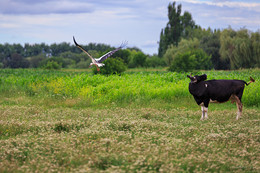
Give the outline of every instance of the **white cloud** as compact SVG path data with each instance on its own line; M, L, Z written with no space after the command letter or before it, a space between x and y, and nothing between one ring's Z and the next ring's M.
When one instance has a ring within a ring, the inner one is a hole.
M42 14L57 13L61 14L66 13L88 13L92 11L94 7L89 3L85 1L86 2L64 0L48 1L31 1L27 0L23 1L21 0L17 1L13 0L2 0L4 1L0 1L0 13L5 14Z
M260 12L260 3L254 2L248 2L250 1L244 2L238 1L220 0L204 0L206 1L198 0L180 0L176 2L184 2L188 3L204 5L203 4L210 6L224 7L235 8L243 8L249 10L253 10L257 12Z
M183 9L189 11L192 15L196 23L200 25L205 28L210 27L214 29L222 29L226 28L230 26L235 29L239 29L245 27L248 29L255 31L259 28L260 14L260 4L255 1L250 1L245 2L237 1L230 1L194 0L179 0L178 3L182 3Z

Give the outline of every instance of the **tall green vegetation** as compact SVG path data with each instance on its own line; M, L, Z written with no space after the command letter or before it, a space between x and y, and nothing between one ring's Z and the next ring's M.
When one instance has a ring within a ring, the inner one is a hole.
M124 63L122 59L118 58L109 58L104 61L104 64L106 64L102 67L100 67L100 71L97 71L97 69L94 65L94 67L92 67L92 72L93 70L94 74L99 74L97 73L107 75L116 74L120 74L125 71L126 71L127 67Z
M213 68L217 70L225 69L229 69L230 65L230 61L228 59L222 60L224 59L221 59L219 51L221 45L220 44L220 36L221 32L220 30L216 30L210 34L202 37L199 47L203 49L208 55L211 55L211 61L213 65Z
M176 56L174 60L169 69L170 71L183 72L183 71L186 72L194 70L203 70L201 69L207 70L212 68L211 60L210 59L211 57L206 54L202 49L196 49L194 50L188 51L184 53L178 54Z
M169 20L165 28L161 31L159 47L159 56L164 58L168 66L171 66L170 70L177 70L176 65L181 63L182 65L186 64L187 69L193 68L194 69L201 69L207 67L213 68L217 70L222 69L256 68L260 67L259 60L260 62L260 32L251 32L244 28L236 31L231 28L225 29L222 31L218 30L204 29L195 24L190 13L185 11L183 15L181 15L181 3L176 8L176 2L174 2L169 4L168 9L168 16ZM195 49L201 49L206 52L207 55L211 57L211 65L207 66L206 64L200 63L195 67L189 66L187 62L180 62L192 59L193 54L189 53ZM186 56L190 55L190 57Z
M55 63L60 64L61 68L88 68L91 61L89 57L79 49L75 46L68 43L64 43L47 45L43 43L31 45L26 43L23 47L21 44L15 44L11 45L6 43L5 45L0 44L0 68L34 68L45 67L50 65L50 61ZM156 55L152 55L152 56L144 54L140 49L134 47L120 50L114 54L113 54L111 58L120 58L126 66L130 68L141 67L154 67L165 66L165 63ZM87 45L82 45L95 59L114 49L114 47L102 44L96 44L90 43ZM118 72L117 70L113 72Z
M130 59L129 62L128 67L132 68L139 67L144 67L145 65L146 60L147 56L143 53L139 51L140 52L132 51L131 55L129 59Z
M259 61L260 57L259 55L260 49L260 33L249 33L249 31L245 29L242 29L238 31L237 32L230 28L226 29L221 32L220 40L221 44L220 51L221 58L230 62L230 68L232 69L245 68L260 67Z
M200 39L204 36L209 36L211 33L211 29L205 30L196 25L192 18L192 16L189 12L185 12L181 16L181 4L176 7L175 8L176 2L174 2L169 4L168 9L168 15L169 21L166 27L161 32L159 48L159 56L163 57L166 62L169 67L170 65L169 71L187 71L197 69L208 69L212 68L212 63L210 59L211 54L206 54L203 49L200 48ZM207 46L206 42L204 45Z
M182 39L179 44L178 46L172 45L171 44L164 55L164 58L168 66L170 66L174 61L176 57L177 56L186 52L188 52L192 50L198 49L199 47L199 40L195 38L196 39L190 40Z
M61 71L38 70L14 69L0 69L0 96L5 96L10 97L19 95L21 96L26 95L38 99L47 98L58 98L63 99L70 98L81 99L90 105L95 104L109 104L113 102L119 104L124 103L128 104L134 102L148 103L151 101L166 102L170 102L176 99L183 100L192 98L188 90L189 79L186 77L187 73L157 72L145 72L129 73L125 72L120 75L112 75L108 76L104 75L95 75L84 72ZM209 79L240 79L248 82L251 75L256 81L256 82L246 87L245 90L242 101L247 106L260 106L260 98L259 91L260 87L259 83L260 79L260 73L259 69L254 71L222 71L218 72L214 71L201 72L198 74L207 73ZM202 52L196 52L195 57Z
M256 64L255 65L256 67L260 68L260 29L259 32L251 33L251 40L250 38L252 49L252 55L253 59Z
M184 12L183 16L182 14L181 16L181 4L178 5L176 9L175 5L176 7L176 2L175 2L168 4L168 17L169 21L164 29L161 30L160 40L159 45L159 50L158 54L161 58L165 53L168 48L169 44L170 45L178 46L179 41L180 41L182 36L185 37L189 36L193 29L196 27L195 23L192 18L191 14L188 12Z

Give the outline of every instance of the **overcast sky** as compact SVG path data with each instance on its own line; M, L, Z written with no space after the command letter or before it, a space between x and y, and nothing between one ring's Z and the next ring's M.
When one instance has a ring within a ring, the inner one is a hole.
M141 49L144 53L149 54L158 53L158 43L161 29L165 27L168 21L167 12L167 5L174 0L0 0L0 44L9 43L31 43L44 43L48 44L66 42L73 43L72 36L74 36L79 44L98 43L104 43L115 47L120 45L123 41L127 40L129 48L135 46ZM223 29L230 26L234 29L239 29L244 27L255 32L260 28L260 0L176 0L176 4L182 4L182 12L187 11L191 13L196 23L204 28Z

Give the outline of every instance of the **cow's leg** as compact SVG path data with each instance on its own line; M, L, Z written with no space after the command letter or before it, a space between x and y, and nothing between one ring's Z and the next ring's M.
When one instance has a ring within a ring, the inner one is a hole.
M208 107L210 99L206 99L205 101L204 99L204 119L208 119Z
M204 107L205 117L205 119L208 119L208 108L206 107Z
M201 120L204 120L205 116L208 117L207 116L207 112L206 115L205 115L205 109L207 111L207 108L206 108L204 103L203 100L198 98L194 96L195 99L198 105L201 106L202 115L201 116Z
M208 117L208 108L204 106L201 106L202 113L201 120L207 119Z
M203 105L201 107L202 113L201 120L207 119L208 117L208 108Z
M204 106L201 106L202 113L201 120L204 120L205 113L204 110Z
M237 111L237 115L236 119L238 120L242 114L242 110L243 106L241 100L238 98L240 97L234 96L234 100L236 101Z

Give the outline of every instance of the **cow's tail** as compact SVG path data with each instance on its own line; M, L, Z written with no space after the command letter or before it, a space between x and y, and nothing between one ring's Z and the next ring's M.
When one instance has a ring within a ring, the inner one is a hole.
M248 84L252 83L256 81L250 76L250 80L247 84L245 81L246 85L250 85Z

